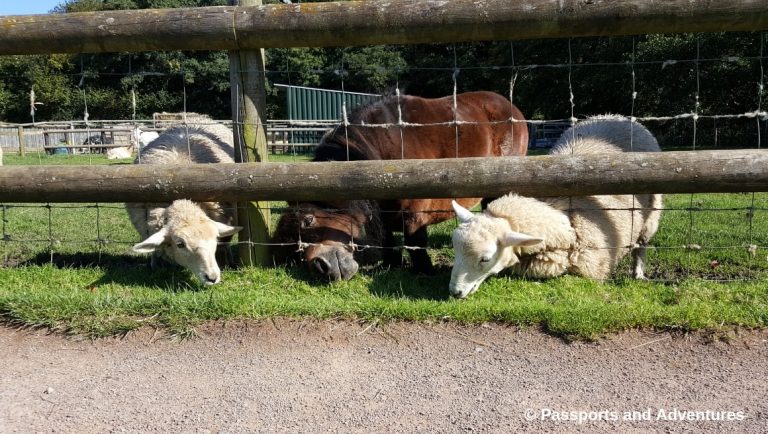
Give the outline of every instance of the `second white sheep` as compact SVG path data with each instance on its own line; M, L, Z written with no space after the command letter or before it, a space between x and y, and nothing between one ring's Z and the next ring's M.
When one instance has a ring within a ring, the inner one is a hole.
M542 198L538 199L509 194L490 203L484 213L476 215L454 202L453 206L460 223L453 235L455 258L449 289L452 295L462 298L474 292L487 277L508 268L517 275L539 278L547 278L569 273L601 280L608 278L622 257L632 250L634 278L644 278L645 247L658 228L662 205L662 195L607 195L576 197ZM622 117L608 115L590 118L565 131L549 155L579 155L624 152L659 152L660 148L654 136L642 125Z

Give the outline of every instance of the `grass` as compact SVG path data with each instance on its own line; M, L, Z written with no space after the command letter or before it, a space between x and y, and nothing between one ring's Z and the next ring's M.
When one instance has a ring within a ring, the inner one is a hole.
M128 164L132 163L133 159L108 160L103 154L71 154L49 155L42 153L35 152L27 153L22 157L16 153L10 153L6 152L3 156L4 165L95 165L118 164Z
M436 276L416 276L401 270L369 269L346 282L331 284L312 281L302 268L249 268L225 271L222 283L210 288L199 287L187 272L173 267L149 271L145 258L130 253L130 246L138 240L121 204L8 204L2 207L4 241L0 242L0 318L11 324L46 327L63 332L93 337L117 335L148 324L182 336L191 335L199 323L215 319L286 317L347 318L357 320L453 321L471 324L492 321L536 327L570 339L591 339L610 332L632 328L688 330L767 326L768 316L768 194L699 194L666 196L664 218L649 255L647 271L652 281L639 282L627 278L629 263L624 260L614 280L602 283L571 276L539 281L503 276L491 278L468 301L447 298L447 287L453 257L449 238L455 223L451 221L430 228L430 253L440 269ZM105 164L103 156L6 156L6 164ZM270 161L304 161L307 157L277 156Z

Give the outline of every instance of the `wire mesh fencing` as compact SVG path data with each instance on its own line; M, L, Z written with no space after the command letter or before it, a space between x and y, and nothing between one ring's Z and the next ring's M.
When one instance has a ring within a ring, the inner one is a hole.
M360 146L371 146L369 137L385 137L393 158L412 158L428 137L449 131L450 141L436 144L445 158L471 155L466 137L472 127L526 128L529 155L545 154L567 128L590 116L611 113L640 122L654 134L663 150L762 148L762 139L768 130L763 102L765 75L765 33L699 34L403 46L323 50L324 61L308 67L297 52L275 50L267 64L267 82L293 87L320 82L336 91L383 96L355 107L343 98L334 119L293 119L277 86L271 88L270 113L281 120L269 147L271 161L303 163L311 159L315 143L298 146L291 135L334 131L343 151L342 159L381 159L380 145L361 153ZM726 281L762 278L768 266L766 193L746 191L742 193L665 195L659 231L650 242L646 274L652 280L669 281L691 278ZM71 94L79 96L78 118L66 119L79 133L51 133L51 143L80 145L106 126L154 129L159 133L175 122L158 126L149 112L201 113L205 118L180 117L175 123L190 135L190 128L223 123L221 113L211 113L212 101L226 101L228 89L211 90L208 102L187 69L139 69L138 55L122 55L123 71L102 60L109 56L84 57L69 76ZM2 203L2 256L5 267L31 263L85 262L109 266L141 261L130 247L140 240L118 198L108 203L68 204ZM439 271L452 266L451 234L457 225L449 206L414 205L413 201L371 201L361 196L369 211L358 218L359 202L318 200L327 217L340 222L341 244L364 264L410 265L423 251ZM29 135L25 156L17 155L17 143L3 142L6 165L81 164L130 164L134 158L110 160L98 153L45 152L46 143ZM285 213L298 215L293 236L261 244L302 257L311 247L328 244L301 231L307 205L295 202L271 202L273 231ZM490 91L503 96L526 116L524 122L510 117L499 120L469 118L459 96L470 91ZM443 116L419 122L427 106L411 107L400 103L412 95L448 100ZM123 86L121 101L105 100L100 91L106 84ZM392 108L362 122L360 114L385 100ZM628 258L617 267L616 278L632 274ZM41 127L40 111L22 126L30 130ZM235 118L235 134L253 126ZM171 96L159 106L153 92ZM3 129L11 139L17 132L16 125ZM255 243L251 240L236 240L235 248ZM603 248L629 250L632 245L616 245ZM214 81L228 81L223 69ZM128 117L111 121L110 112ZM328 104L307 99L303 104ZM190 156L195 142L187 140ZM371 223L379 221L381 234ZM434 222L426 229L419 222ZM644 210L637 202L631 209Z

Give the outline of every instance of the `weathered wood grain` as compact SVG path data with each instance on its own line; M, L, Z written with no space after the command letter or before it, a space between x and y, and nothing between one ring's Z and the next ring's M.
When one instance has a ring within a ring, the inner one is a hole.
M469 158L433 160L361 161L350 162L214 164L171 166L136 165L97 166L6 166L0 169L0 202L159 202L179 198L202 200L318 200L473 197L494 197L513 191L532 196L651 193L734 192L768 191L768 150L739 150L651 153L630 153L595 156L557 156Z
M0 54L76 53L125 51L250 49L276 47L338 46L382 44L400 44L641 34L683 32L756 31L768 29L768 10L765 0L539 0L392 0L281 4L254 6L109 11L82 13L0 17Z
M232 101L232 116L234 120L235 162L268 162L266 131L266 75L263 49L232 51L230 53L230 78ZM269 202L244 202L238 203L238 224L243 227L239 235L239 240L251 242L238 250L241 263L245 265L269 265L272 259L267 247L270 236L271 216ZM230 4L241 6L261 5L261 0L230 0Z

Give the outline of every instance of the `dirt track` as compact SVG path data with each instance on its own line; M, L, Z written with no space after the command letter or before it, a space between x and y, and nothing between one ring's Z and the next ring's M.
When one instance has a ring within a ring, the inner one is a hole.
M768 331L739 333L727 342L700 335L690 336L629 332L595 343L567 343L535 331L521 331L496 324L470 328L445 325L390 324L384 327L338 322L278 322L214 324L202 328L198 339L181 342L159 338L148 329L125 338L82 342L44 333L0 328L0 432L149 432L512 432L539 430L561 432L615 430L626 432L670 431L763 432L768 424ZM554 411L585 411L566 416L604 419L595 421L553 421ZM729 416L728 412L742 421L700 421L656 420L682 416L703 419ZM652 420L623 421L624 411L636 411L635 418Z

